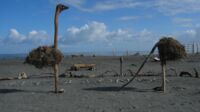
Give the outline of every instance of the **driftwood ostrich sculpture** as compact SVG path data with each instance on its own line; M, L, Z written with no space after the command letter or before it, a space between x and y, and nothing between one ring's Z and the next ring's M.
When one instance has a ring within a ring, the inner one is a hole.
M176 40L171 37L163 37L160 41L155 44L151 51L142 64L138 70L133 78L128 82L121 87L120 90L126 86L131 82L134 80L134 79L139 73L151 55L156 50L154 49L158 48L160 60L161 61L162 73L162 82L161 87L157 87L153 89L157 91L161 91L165 92L166 90L166 78L165 80L166 74L166 61L169 60L175 60L186 57L186 54L184 46L181 44Z
M165 93L166 89L166 78L165 80L166 74L166 61L169 60L175 60L180 59L186 57L186 52L184 46L182 45L176 40L172 38L162 38L157 44L158 49L159 53L160 61L161 61L162 73L163 74L162 77L162 83L161 87L157 87L153 89L160 91L164 91Z
M41 46L37 48L32 50L26 58L25 63L27 63L33 65L37 68L41 68L49 66L52 66L54 70L55 88L55 93L58 93L58 82L59 82L58 78L58 74L59 64L61 61L63 57L63 54L59 51L58 46L58 21L60 13L64 10L68 9L69 7L66 6L61 4L58 4L56 7L54 22L55 28L54 41L54 45L49 47L50 46Z

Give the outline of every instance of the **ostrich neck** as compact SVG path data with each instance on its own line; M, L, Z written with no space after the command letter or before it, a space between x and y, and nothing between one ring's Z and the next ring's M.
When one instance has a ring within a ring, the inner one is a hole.
M54 35L54 48L57 49L58 47L58 24L59 12L56 10L54 21L55 28L54 26L55 29L53 30L55 30Z

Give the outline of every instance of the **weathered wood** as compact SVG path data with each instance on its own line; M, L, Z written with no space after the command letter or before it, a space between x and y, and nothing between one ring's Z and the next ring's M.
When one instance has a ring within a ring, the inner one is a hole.
M195 77L198 78L199 78L199 75L197 70L195 69L197 68L193 68L193 69L195 72Z
M71 66L71 70L76 70L76 71L80 69L81 68L87 68L91 70L93 70L96 66L96 64L73 64L75 65Z
M120 57L120 76L123 76L123 57Z
M187 76L192 77L192 74L188 72L184 71L180 72L179 76L184 77L182 76Z
M18 77L0 77L0 80L10 80L23 79L28 79L28 77L25 72L21 72L23 73L18 74Z

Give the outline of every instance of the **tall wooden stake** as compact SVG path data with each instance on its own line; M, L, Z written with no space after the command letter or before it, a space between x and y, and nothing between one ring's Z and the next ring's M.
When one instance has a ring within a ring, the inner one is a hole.
M123 57L120 57L120 76L123 76L123 72L122 74L123 68Z

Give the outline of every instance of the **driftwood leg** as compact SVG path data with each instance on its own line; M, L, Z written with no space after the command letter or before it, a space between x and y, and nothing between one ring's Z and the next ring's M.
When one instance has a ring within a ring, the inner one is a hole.
M58 93L58 84L59 80L58 73L58 64L55 64L53 68L54 68L54 83L55 89L55 93Z
M162 64L162 82L161 91L165 92L166 90L166 64Z
M166 90L166 61L162 61L164 62L161 62L162 72L162 77L161 75L162 82L161 86L153 88L155 91L160 91L165 92Z

